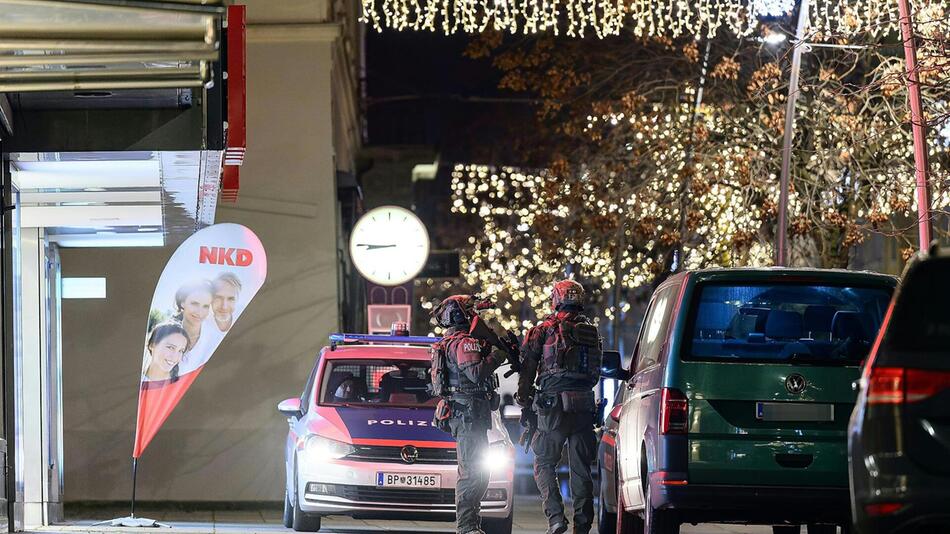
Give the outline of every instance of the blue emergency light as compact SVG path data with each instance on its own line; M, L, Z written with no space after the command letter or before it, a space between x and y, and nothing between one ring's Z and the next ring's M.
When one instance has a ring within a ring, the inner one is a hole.
M332 346L349 343L381 343L404 344L425 344L427 345L437 343L441 338L437 337L419 336L402 336L344 333L330 334L329 339Z

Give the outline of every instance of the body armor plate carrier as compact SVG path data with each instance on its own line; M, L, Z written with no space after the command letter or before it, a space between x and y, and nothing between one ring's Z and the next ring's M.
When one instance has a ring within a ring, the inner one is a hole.
M597 331L596 327L586 322L576 322L566 319L557 322L548 334L543 350L543 369L539 377L554 375L575 379L587 380L595 385L600 379L602 364L602 343Z
M475 384L462 374L457 361L449 355L450 351L456 350L456 345L464 338L472 339L464 334L456 333L445 337L431 346L430 351L431 364L430 373L430 391L434 397L449 398L456 394L467 395L482 395L490 393L496 387L494 375L486 384Z

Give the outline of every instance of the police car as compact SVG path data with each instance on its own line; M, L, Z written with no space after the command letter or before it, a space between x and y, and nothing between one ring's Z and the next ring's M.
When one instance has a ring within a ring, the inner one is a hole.
M286 489L283 519L286 527L299 531L319 531L323 516L342 515L357 518L393 518L419 520L455 521L455 489L457 477L456 445L452 437L431 425L437 400L427 392L430 362L429 347L439 339L426 337L332 334L329 345L321 350L301 396L280 402L278 411L287 416L290 427L286 443ZM512 495L514 472L514 447L498 412L493 412L488 447L481 467L490 473L490 484L481 506L482 528L488 534L510 534L512 527Z

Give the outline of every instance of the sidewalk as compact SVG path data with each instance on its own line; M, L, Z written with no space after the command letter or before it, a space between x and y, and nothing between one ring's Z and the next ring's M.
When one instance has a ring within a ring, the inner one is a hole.
M67 511L67 524L29 530L35 533L108 533L117 534L151 532L169 532L185 534L258 533L293 532L284 528L281 522L281 510L263 506L258 509L193 511L152 509L144 506L137 511L137 515L164 522L172 528L152 529L118 528L94 525L96 523L129 514L127 508L98 508ZM341 517L324 518L322 532L344 533L386 532L392 534L413 534L433 532L454 533L454 524L442 522L360 520ZM524 498L516 500L514 533L543 534L547 526L537 499ZM770 534L771 528L725 525L702 525L694 527L686 524L680 531L685 534Z

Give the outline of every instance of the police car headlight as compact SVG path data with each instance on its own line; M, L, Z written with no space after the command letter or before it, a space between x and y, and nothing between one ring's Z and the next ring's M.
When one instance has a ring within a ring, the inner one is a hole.
M342 458L355 452L355 448L351 445L324 437L314 435L309 437L306 442L304 450L305 456L310 462L319 463Z
M482 462L483 468L489 471L500 471L509 467L513 461L513 447L507 443L503 442L497 442L490 445L483 457Z

